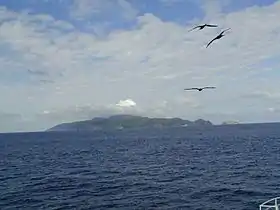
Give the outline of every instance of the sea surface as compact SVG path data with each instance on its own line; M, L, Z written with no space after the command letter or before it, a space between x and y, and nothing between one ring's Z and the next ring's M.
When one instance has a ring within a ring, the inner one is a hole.
M280 124L252 124L249 125L215 126L207 128L178 128L162 130L153 130L82 133L49 133L45 132L29 133L0 134L0 210L17 209L119 209L123 210L146 209L229 210L256 210L261 203L271 198L280 196Z

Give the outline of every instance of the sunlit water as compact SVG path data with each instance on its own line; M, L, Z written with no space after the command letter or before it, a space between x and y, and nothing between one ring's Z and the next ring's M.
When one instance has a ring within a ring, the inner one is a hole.
M98 133L50 133L0 134L0 209L130 209L206 209L220 209L253 210L258 209L258 205L266 200L280 195L280 124L262 124L264 125L230 126L221 126L210 128L191 129L183 128L160 131L156 130L132 132Z

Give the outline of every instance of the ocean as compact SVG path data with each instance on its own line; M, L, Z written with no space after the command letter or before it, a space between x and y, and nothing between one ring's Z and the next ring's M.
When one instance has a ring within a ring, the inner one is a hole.
M271 198L280 196L280 124L261 124L182 128L173 128L162 130L146 130L81 133L51 133L45 132L0 134L0 210L21 209L115 209L127 210L138 209L146 209L229 210L256 210L261 203Z

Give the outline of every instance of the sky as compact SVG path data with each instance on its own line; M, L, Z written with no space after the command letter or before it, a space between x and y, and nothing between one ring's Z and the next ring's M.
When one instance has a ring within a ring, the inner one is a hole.
M91 119L95 117L105 117L116 114L131 114L152 117L179 117L183 119L194 120L201 118L218 124L224 121L236 120L243 123L280 121L280 21L280 1L272 0L111 0L28 0L23 1L13 0L0 0L0 132L42 131L60 123ZM189 32L192 27L203 23L218 24L217 28L206 28L200 31L196 30ZM185 87L216 86L217 88L200 92L196 91L184 91ZM222 38L206 48L207 43L226 28L231 28Z

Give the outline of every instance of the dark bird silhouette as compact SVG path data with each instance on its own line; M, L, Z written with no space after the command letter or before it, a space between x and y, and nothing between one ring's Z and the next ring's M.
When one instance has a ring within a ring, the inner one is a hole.
M187 88L183 90L196 90L201 91L205 89L213 89L217 87L204 87L200 88Z
M206 47L207 48L212 42L221 38L226 35L223 33L228 30L230 30L230 28L229 28L223 31L217 36L208 43Z
M35 75L39 75L44 76L42 75L47 75L47 72L40 70L32 70L28 69L28 73Z
M195 27L190 30L189 31L189 32L195 29L199 28L199 30L201 30L205 28L206 27L217 27L217 25L205 24L203 25L199 25Z

